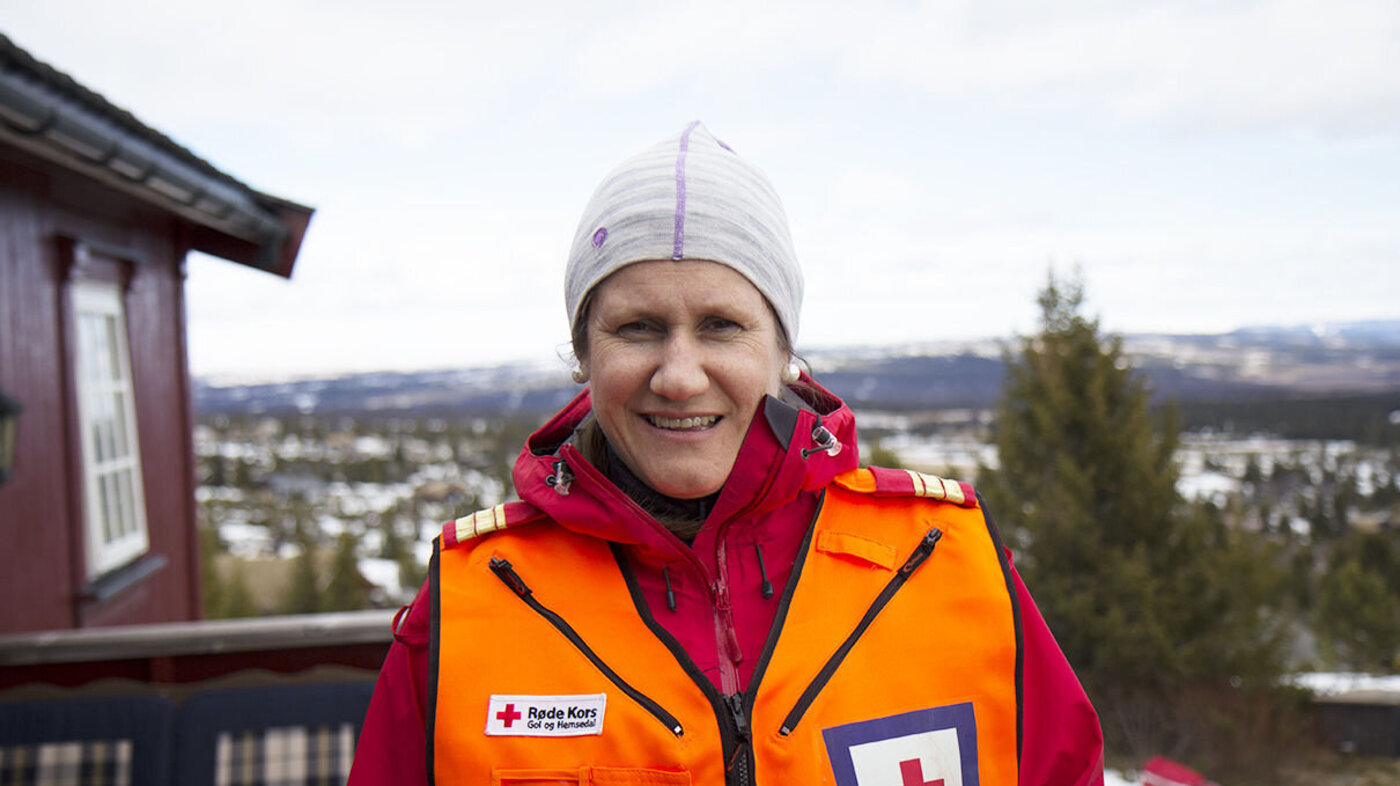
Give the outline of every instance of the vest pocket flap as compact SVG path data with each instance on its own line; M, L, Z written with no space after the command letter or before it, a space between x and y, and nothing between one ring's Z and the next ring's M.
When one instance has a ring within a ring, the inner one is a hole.
M492 775L492 786L691 786L690 772L641 768L585 766L571 769L564 768L494 769Z
M896 567L897 553L894 547L863 536L838 531L822 530L817 533L815 548L818 552L846 556L888 570L892 570Z
M492 769L492 786L578 786L583 783L581 768L566 769L562 768L552 769Z
M595 767L584 767L585 778L581 783L593 786L689 786L692 782L688 771L663 770L644 768Z

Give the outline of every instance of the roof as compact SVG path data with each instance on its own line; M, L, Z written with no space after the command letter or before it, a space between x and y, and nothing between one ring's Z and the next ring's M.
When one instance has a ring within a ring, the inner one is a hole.
M196 230L190 234L193 249L289 278L313 209L251 188L66 75L38 60L0 33L0 144L9 144L126 193L188 221Z
M1358 690L1350 692L1318 696L1313 700L1316 704L1339 705L1385 706L1400 707L1400 693L1381 690Z
M1400 707L1400 674L1384 675L1372 675L1360 673L1319 673L1295 674L1289 682L1314 691L1314 703L1335 705L1340 704Z

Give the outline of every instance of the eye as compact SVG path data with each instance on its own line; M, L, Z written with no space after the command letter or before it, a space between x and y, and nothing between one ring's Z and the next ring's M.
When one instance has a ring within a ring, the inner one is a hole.
M723 317L715 316L705 317L701 324L701 330L707 334L719 336L731 336L741 331L742 327L739 323Z
M622 338L637 340L648 338L656 334L658 330L657 326L650 321L642 320L635 320L621 325L616 329L615 333Z

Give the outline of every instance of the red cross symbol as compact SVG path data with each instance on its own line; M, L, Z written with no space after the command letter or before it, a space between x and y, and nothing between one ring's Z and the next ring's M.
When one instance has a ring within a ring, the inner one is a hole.
M522 714L515 710L513 703L508 703L503 711L497 713L496 717L503 722L504 727L510 728L513 722L521 718Z
M901 761L900 766L902 781L902 786L944 786L944 779L940 778L932 781L925 781L923 777L921 760L917 759Z

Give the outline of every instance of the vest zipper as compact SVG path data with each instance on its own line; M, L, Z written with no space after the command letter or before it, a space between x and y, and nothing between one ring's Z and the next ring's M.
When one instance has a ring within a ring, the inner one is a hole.
M535 599L531 590L516 572L510 562L497 557L491 557L489 568L506 586L532 609L546 619L562 634L619 689L660 721L677 737L683 736L684 731L680 721L654 701L633 687L607 665L602 660L570 625L560 616Z
M733 725L736 743L733 754L726 765L726 783L738 786L748 786L753 783L751 762L753 754L752 739L748 720L743 706L744 698L742 693L724 694L723 701L730 713L730 720Z
M832 656L805 690L784 720L779 732L782 737L792 733L812 703L858 640L880 612L885 607L918 567L924 563L932 553L943 533L935 528L928 531L913 552L876 598L856 627Z

